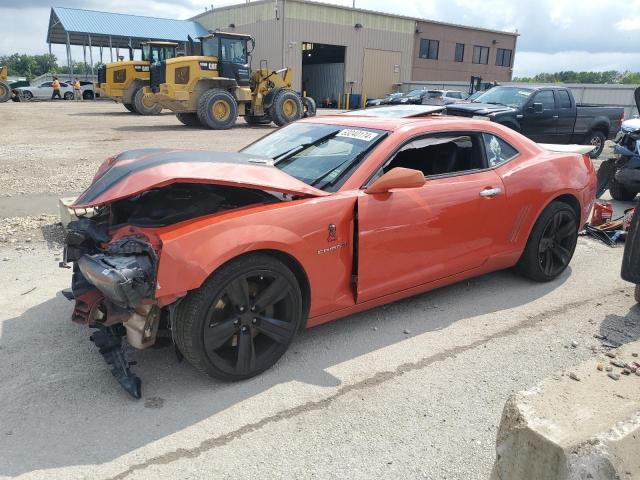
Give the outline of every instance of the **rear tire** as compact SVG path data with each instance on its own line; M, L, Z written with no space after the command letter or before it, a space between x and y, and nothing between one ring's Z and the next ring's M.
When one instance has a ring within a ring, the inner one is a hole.
M33 98L33 93L27 90L22 92L22 95L25 100L32 100Z
M197 369L215 378L226 380L241 380L255 376L274 365L287 349L303 321L303 305L301 292L295 276L282 262L264 254L254 254L236 259L221 267L199 288L190 292L178 308L174 324L176 344L183 355Z
M65 92L63 95L63 99L66 100L73 100L74 96L75 95L71 92Z
M87 90L82 93L83 100L93 100L94 98L94 92L90 90Z
M589 153L590 158L594 159L599 157L603 150L606 142L606 137L604 133L600 131L593 131L588 133L586 139L585 144L590 145L596 146L596 149Z
M218 130L231 128L235 125L237 118L237 103L234 97L228 91L220 89L213 89L203 93L199 100L197 114L202 125L208 128Z
M515 268L517 272L526 277L539 282L551 281L560 275L567 267L574 253L578 236L579 221L574 210L564 202L554 201L543 211L534 225L522 255Z
M282 126L300 119L304 113L302 101L299 95L293 91L288 89L282 89L276 93L269 111L270 116L278 126Z
M9 86L6 82L2 81L0 81L0 103L3 103L8 101L12 96L11 90Z
M619 201L629 201L633 200L636 196L638 192L626 188L624 184L620 183L614 176L611 180L609 184L609 190L612 198Z
M135 112L139 114L144 116L159 115L162 110L162 106L158 104L151 104L147 101L145 104L144 96L143 87L139 87L135 92L132 97L133 101L133 105Z
M303 97L302 99L304 110L304 118L313 117L316 115L316 103L314 99L310 97Z
M181 112L176 114L176 118L183 124L190 127L198 127L202 126L198 117L196 113Z

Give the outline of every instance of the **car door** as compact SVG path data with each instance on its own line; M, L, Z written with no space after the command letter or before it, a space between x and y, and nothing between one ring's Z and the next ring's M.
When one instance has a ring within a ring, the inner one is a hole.
M422 162L426 180L423 187L396 190L389 193L375 194L360 193L357 208L358 246L357 269L357 302L360 303L466 271L482 265L491 253L492 239L490 235L493 224L500 221L500 206L504 201L504 189L500 177L487 166L480 138L474 138L470 154L474 155L473 163L461 157L457 172L434 168L430 163L440 162L444 148L419 148L419 142L438 138L431 135L412 140L399 149L381 170L388 171L394 167L415 168ZM402 159L401 154L409 149L412 143L418 145L411 160ZM459 136L448 132L449 138ZM474 135L461 134L466 139Z
M576 107L572 98L567 90L555 90L557 109L557 116L558 116L556 124L557 131L556 142L564 144L570 142L574 132L574 127L576 119Z
M557 131L557 120L558 116L555 102L555 98L553 90L547 89L536 92L524 107L523 118L521 124L521 131L524 135L537 142L544 142L553 143L555 139ZM541 109L537 109L536 104L541 104Z
M39 98L50 98L53 92L52 82L44 82L34 89L32 91L34 97Z

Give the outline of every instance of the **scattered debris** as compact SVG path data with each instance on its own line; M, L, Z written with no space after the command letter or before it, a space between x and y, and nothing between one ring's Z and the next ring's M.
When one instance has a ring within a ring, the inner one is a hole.
M620 379L620 375L615 373L608 373L607 376L612 379L617 381L618 380Z
M626 364L627 363L616 360L612 360L610 363L614 366L621 368L626 368Z
M5 262L10 260L10 258L8 257L4 257L3 256L2 261L6 261Z
M33 291L38 287L34 287L32 288L31 289L20 294L22 296L32 292Z
M158 409L163 407L165 400L161 397L151 397L147 399L146 398L144 405L145 408L154 409Z
M605 370L608 372L612 372L613 368L613 367L609 365L610 366L606 366Z
M576 381L580 381L580 379L577 375L576 373L572 372L569 373L569 378Z
M411 331L407 329L406 329L402 332L407 335L411 334Z
M571 342L571 346L574 348L578 347L578 345L579 345L577 341L575 341L575 340Z
M638 357L638 353L635 353L635 352L631 354L633 358L634 357Z
M372 327L373 332L374 331L377 331L377 327L373 326L375 327Z
M604 355L611 358L616 358L616 354L612 352L604 352Z
M604 367L600 362L598 365L597 363L597 367L596 367L598 371L603 371Z

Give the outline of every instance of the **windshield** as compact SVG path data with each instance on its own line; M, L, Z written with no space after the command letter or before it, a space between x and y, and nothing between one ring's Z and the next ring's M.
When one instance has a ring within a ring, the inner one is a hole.
M276 167L296 178L319 189L334 191L345 180L358 162L385 135L384 131L371 129L306 123L299 123L286 126L252 144L240 152L273 158Z
M473 102L480 103L498 104L513 107L522 107L534 91L531 89L516 87L501 87L503 86L493 88L473 100Z
M142 48L142 61L148 61L151 63L155 63L176 57L176 46L165 46L145 44Z
M423 90L413 90L403 95L406 97L414 97L419 96L425 91Z
M247 45L247 40L242 38L240 39L235 38L215 37L215 36L204 39L202 45L203 56L213 56L218 57L220 54L219 61L227 62L244 65L248 64ZM219 54L219 47L221 47L221 51Z

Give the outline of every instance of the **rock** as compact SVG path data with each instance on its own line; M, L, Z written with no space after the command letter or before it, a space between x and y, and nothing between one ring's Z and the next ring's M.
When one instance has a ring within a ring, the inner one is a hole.
M632 357L638 357L638 353L634 352L630 355L632 355Z
M600 362L596 367L598 371L603 371L604 368L602 364Z
M616 354L612 352L604 352L604 356L605 355L608 357L612 358L616 358Z
M3 261L5 262L10 260L10 258L8 257L3 257L2 260Z
M605 369L607 372L611 372L613 369L613 367L609 365L608 366L607 365Z
M579 345L577 341L575 341L575 340L571 342L571 346L574 348L578 347L578 345Z
M626 363L616 360L612 360L610 363L614 366L618 367L619 368L624 368L626 367Z
M569 378L576 381L580 381L580 379L577 375L576 373L572 372L569 373Z
M377 331L377 327L372 327L372 329L373 331Z
M407 335L411 334L411 331L407 329L406 329L402 332Z
M620 379L620 375L615 373L608 373L607 376L612 379L617 381L618 380Z

